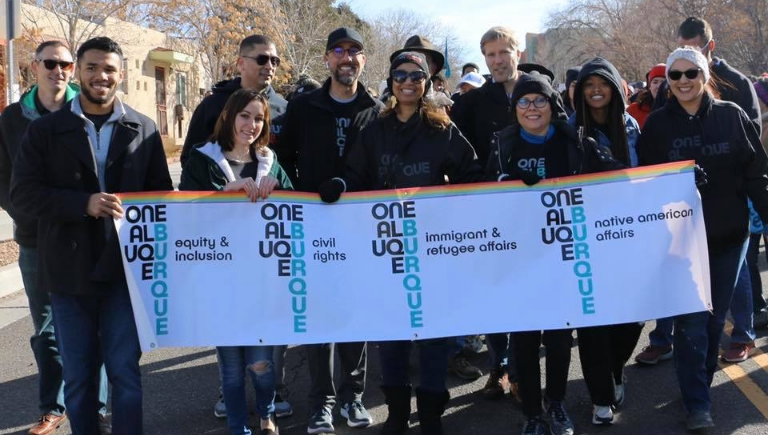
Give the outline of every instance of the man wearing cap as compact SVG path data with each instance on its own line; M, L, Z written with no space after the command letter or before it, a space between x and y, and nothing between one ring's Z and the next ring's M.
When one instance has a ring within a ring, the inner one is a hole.
M383 104L368 94L365 86L358 81L366 62L363 39L355 29L343 27L329 33L324 60L330 75L321 88L298 96L289 103L285 118L283 134L276 149L279 160L299 191L316 192L323 181L336 177L343 177L347 156L361 128L376 118ZM307 432L311 434L334 432L332 412L338 396L342 404L340 413L350 427L366 427L372 423L372 418L361 402L366 380L367 348L365 341L360 343L316 344L306 346L310 373L310 398L312 410ZM338 349L342 369L343 381L337 392L333 378L334 348Z
M464 75L461 79L457 86L458 90L453 94L452 94L451 98L455 103L459 97L465 94L471 90L480 88L484 84L486 80L483 76L476 72L471 71Z

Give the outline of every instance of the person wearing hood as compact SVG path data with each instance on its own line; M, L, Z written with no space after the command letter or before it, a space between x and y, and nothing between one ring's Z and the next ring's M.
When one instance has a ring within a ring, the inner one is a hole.
M648 116L653 110L653 103L658 93L661 84L665 82L665 74L666 68L665 64L657 64L647 73L647 88L640 91L637 96L635 102L629 105L627 111L632 117L636 119L641 131Z
M268 147L270 118L268 101L262 93L254 89L239 89L232 94L218 119L210 142L199 145L192 150L181 174L180 190L209 191L242 191L254 203L260 198L266 199L275 188L292 190L291 182L274 157L274 152ZM256 407L260 420L260 435L275 435L279 432L274 421L275 411L276 374L273 358L274 346L217 346L217 353L228 426L232 435L251 435L251 431L247 426L248 415L245 392L245 372L251 376L256 398Z
M576 81L578 77L581 67L574 67L567 70L566 74L565 89L562 93L562 97L564 104L567 116L569 117L573 114L574 110L573 103L573 97Z
M29 433L35 435L51 433L66 420L63 388L62 365L54 330L54 326L49 294L37 286L37 220L16 211L10 202L10 183L14 160L18 152L24 135L30 123L44 115L57 111L74 98L79 91L79 87L70 83L75 67L71 52L59 41L45 41L36 48L31 66L36 74L36 84L23 94L19 102L9 105L0 116L0 207L7 211L14 223L14 239L19 245L19 265L34 327L34 333L30 341L38 368L39 382L39 407L40 417L38 423L30 429ZM108 383L102 364L99 383L100 424L105 427L109 426L105 419Z
M328 179L319 188L321 199L329 203L337 201L344 191L378 190L443 185L447 182L452 184L482 181L484 176L473 149L444 112L425 96L430 86L428 62L422 53L405 51L397 55L391 63L388 84L393 94L381 116L362 130L358 142L350 152L345 177ZM445 385L452 337L411 341L390 341L380 343L379 354L381 359L382 385L388 410L388 416L380 433L384 435L401 435L408 429L411 410L411 383L409 377L409 356L412 346L419 347L419 362L420 384L416 389L417 409L422 435L443 435L441 418L450 397Z
M287 107L287 101L273 89L271 85L281 61L277 53L276 45L272 39L263 35L252 35L245 38L240 42L238 59L236 65L241 76L231 80L226 80L215 84L211 95L205 98L197 107L193 113L182 150L180 160L183 167L195 145L203 144L207 142L213 132L217 120L230 96L239 89L254 89L265 93L269 102L272 119L270 135L273 147L277 142L282 129L282 117Z
M609 151L615 160L625 167L635 167L638 161L635 146L639 133L639 125L625 110L625 101L619 73L608 60L596 58L582 65L573 94L575 111L568 122ZM613 423L614 413L623 403L625 398L624 367L636 346L644 324L634 323L578 328L579 353L584 376L593 404L592 424L607 425Z
M666 106L652 113L647 120L638 148L641 163L645 165L666 163L672 161L694 160L701 169L697 174L697 184L701 197L707 238L712 304L712 310L677 316L675 320L674 353L676 371L687 415L686 424L690 431L714 426L710 411L711 403L710 388L717 365L720 339L740 268L743 263L749 235L749 198L763 222L768 221L768 158L760 143L759 133L750 116L736 104L715 99L708 59L695 47L683 47L672 52L666 61L666 77L672 94ZM680 142L692 145L680 147Z

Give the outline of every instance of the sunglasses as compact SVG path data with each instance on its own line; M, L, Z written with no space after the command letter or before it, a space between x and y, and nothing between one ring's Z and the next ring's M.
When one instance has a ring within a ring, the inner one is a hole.
M412 83L417 84L422 83L427 77L427 73L423 71L415 71L409 72L402 70L393 70L391 76L393 81L400 84L405 83L408 78L411 78Z
M669 79L675 81L680 80L684 74L689 80L697 78L702 69L697 68L693 68L685 71L671 70L668 73Z
M363 53L362 49L356 47L352 47L345 49L340 47L336 47L328 51L328 53L332 53L336 58L342 58L346 55L350 57L354 57L358 55Z
M49 59L36 59L37 62L42 62L47 70L54 70L57 65L64 71L70 70L74 67L74 63L70 61L60 61Z
M528 109L532 103L536 108L542 108L546 106L549 102L549 98L543 96L539 96L532 100L525 98L520 98L516 104L518 108L524 109Z
M259 54L261 55L253 56L241 55L241 57L246 58L253 60L260 66L264 66L269 62L275 67L279 67L281 62L280 58L276 56L271 56L263 54Z

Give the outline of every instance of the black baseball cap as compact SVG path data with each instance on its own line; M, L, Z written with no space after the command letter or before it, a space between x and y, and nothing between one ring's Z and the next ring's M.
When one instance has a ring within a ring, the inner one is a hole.
M326 52L334 48L342 42L351 42L359 46L360 49L364 49L363 38L356 30L346 27L342 27L333 31L329 34L326 46Z

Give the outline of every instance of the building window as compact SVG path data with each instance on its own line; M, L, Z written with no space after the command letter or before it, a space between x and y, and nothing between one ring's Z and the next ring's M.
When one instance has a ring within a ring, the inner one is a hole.
M148 87L147 88L147 83L148 82L144 81L144 91L147 91Z
M140 69L140 64L138 59L136 59L135 62L135 67L136 69Z
M137 80L136 83L136 90L139 91L141 90L141 82Z
M128 60L127 58L123 58L122 63L122 68L124 76L123 79L119 85L119 90L123 92L124 94L128 94L129 87Z
M187 82L186 73L180 72L176 74L176 99L177 103L187 107Z

